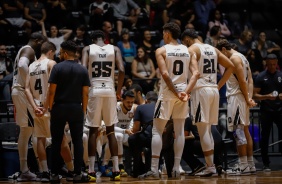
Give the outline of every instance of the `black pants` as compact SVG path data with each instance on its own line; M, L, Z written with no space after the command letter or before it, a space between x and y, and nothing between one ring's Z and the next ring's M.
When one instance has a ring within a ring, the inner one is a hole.
M145 155L146 160L145 161L145 166L143 163L141 154L143 150L144 152L144 148L148 148L145 150L151 150L151 142L152 138L142 132L143 133L137 133L130 136L129 136L128 140L130 151L132 152L133 158L133 177L137 177L137 176L142 174L150 170L151 164L151 151L145 151L146 157Z
M268 154L268 149L270 132L272 128L273 122L276 123L278 129L279 139L280 141L282 138L282 112L275 112L261 111L261 146L261 152L262 160L264 165L269 165L270 162ZM282 151L281 148L282 147L280 143L279 148L279 150Z
M203 156L203 152L201 146L200 140L192 139L187 139L186 141L185 139L185 144L182 156L182 159L188 164L192 171L198 166L204 164L194 155ZM216 126L213 125L211 129L214 141L214 164L217 166L222 165L223 152L222 154L223 146L223 142L221 136L216 127Z
M72 104L54 104L51 114L51 128L52 144L51 149L52 151L51 156L52 160L51 171L52 174L58 174L60 170L60 164L55 164L60 162L60 154L62 141L64 133L64 129L67 122L69 125L71 136L74 147L74 173L80 174L83 162L83 143L82 139L83 133L83 112L81 104Z

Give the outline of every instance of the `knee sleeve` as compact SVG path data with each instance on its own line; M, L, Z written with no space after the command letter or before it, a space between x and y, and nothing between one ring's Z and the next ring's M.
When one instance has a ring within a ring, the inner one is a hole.
M174 143L174 150L175 158L181 158L182 156L185 140L184 131L184 127L185 119L175 119L173 120L174 124L173 123L174 127L175 138Z
M123 139L124 135L121 133L115 133L116 139L117 139L118 149L118 155L123 155Z
M247 144L246 135L245 137L244 129L244 125L238 124L240 125L237 125L234 132L233 131L233 135L236 141L236 145L239 146Z
M124 135L122 133L118 133L116 132L115 134L117 142L122 142L123 140Z

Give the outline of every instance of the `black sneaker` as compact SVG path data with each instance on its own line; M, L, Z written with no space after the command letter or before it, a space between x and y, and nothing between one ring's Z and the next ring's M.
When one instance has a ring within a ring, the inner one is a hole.
M263 171L266 172L271 172L271 170L269 166L270 165L264 165L263 167Z
M96 180L96 178L89 175L90 174L84 173L80 173L82 174L77 175L79 174L74 174L73 179L73 183L82 183L95 182Z
M72 182L73 181L74 173L73 171L68 171L66 175L66 180Z
M205 168L205 166L204 165L200 165L198 166L193 170L195 171L193 171L187 175L191 176L196 176L194 175L204 170Z
M216 170L218 174L219 177L222 173L222 169L223 169L222 165L218 165L216 168Z
M60 183L61 177L59 174L51 174L50 178L50 182L53 183Z
M41 178L41 182L46 183L50 182L50 173L48 172L42 172Z
M112 176L110 177L110 181L120 181L120 176L121 178L120 173L121 172L112 172Z

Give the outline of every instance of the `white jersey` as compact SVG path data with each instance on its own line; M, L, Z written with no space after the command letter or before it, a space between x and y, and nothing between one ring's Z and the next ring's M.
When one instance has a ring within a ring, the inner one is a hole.
M134 109L133 106L130 111L128 111L125 115L124 112L122 110L122 104L123 103L119 102L117 104L117 111L118 123L115 124L116 127L119 127L123 129L128 129L133 126Z
M115 55L114 46L109 44L102 46L102 47L95 44L91 44L90 46L89 44L89 60L88 69L91 85L90 93L92 93L92 96L107 97L114 97L115 95L114 77L115 67Z
M188 79L188 75L190 60L190 55L186 46L182 45L183 44L178 45L174 45L166 44L164 46L166 50L166 57L165 61L168 72L168 74L172 81L178 91L184 91L187 86ZM172 99L177 98L169 89L165 82L163 78L161 76L161 82L159 94L159 100L166 99Z
M243 92L241 90L240 88L238 80L235 74L233 73L227 81L226 84L226 96L228 97L232 95L235 95ZM232 56L236 56L240 57L242 62L243 68L243 74L246 81L248 81L248 71L250 67L249 68L249 63L245 56L238 52L235 53L234 52Z
M19 50L15 59L14 65L13 68L14 73L13 76L13 88L16 87L20 87L18 88L24 89L25 87L25 80L24 80L26 77L27 73L23 72L20 70L18 70L18 66L20 58L20 54L23 49L28 47L32 48L30 47L32 46L26 45L24 46ZM36 57L33 59L36 60ZM26 64L29 65L29 63Z
M34 98L35 103L39 106L43 106L44 103L46 98L48 87L48 81L49 77L48 68L49 59L42 59L44 60L34 62L29 66L30 86L31 92Z
M194 90L198 88L205 87L217 87L217 71L218 57L216 52L213 46L206 44L200 44L196 43L193 45L195 45L200 49L201 55L198 61L198 67L200 75L200 76L195 85L193 89Z

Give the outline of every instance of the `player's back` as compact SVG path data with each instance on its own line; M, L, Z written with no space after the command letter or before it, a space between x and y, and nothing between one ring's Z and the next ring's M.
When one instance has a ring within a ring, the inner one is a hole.
M109 44L103 46L99 46L95 44L91 44L93 45L89 45L89 56L88 69L91 85L92 90L94 95L103 96L115 96L114 80L115 64L115 53L114 46Z
M166 55L165 62L168 72L169 77L171 78L172 82L176 87L178 91L184 91L187 85L188 77L188 71L190 60L190 55L188 51L187 47L181 44L180 45L176 45L166 44L168 45L164 45L164 46L166 50ZM175 96L168 88L162 77L161 79L160 94L169 96L173 97Z
M226 84L226 95L227 97L233 95L235 95L243 92L241 90L240 88L237 76L233 73L227 81ZM238 52L232 54L232 58L234 56L240 57L242 63L243 73L244 76L243 76L247 83L248 79L248 77L249 63L245 56Z
M198 88L205 87L217 87L217 71L218 57L214 47L211 46L207 44L200 44L196 43L193 45L196 45L200 50L201 55L199 59L198 60L198 65L200 76L195 86L194 85L194 90Z
M49 59L42 59L44 60L34 62L29 66L29 70L30 82L29 80L30 85L30 89L34 99L37 105L42 106L46 98L48 87L48 78L49 80L48 65Z

